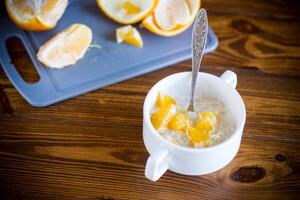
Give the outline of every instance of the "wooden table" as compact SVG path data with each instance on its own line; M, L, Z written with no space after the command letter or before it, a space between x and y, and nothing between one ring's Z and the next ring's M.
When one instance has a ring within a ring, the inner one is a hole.
M240 150L235 159L227 166L218 172L203 176L184 176L169 171L157 182L151 182L144 177L144 167L148 155L142 140L142 106L146 94L153 84L167 75L191 69L191 61L182 62L164 69L95 91L46 108L34 108L25 102L1 70L0 73L0 199L44 199L48 200L73 199L109 200L126 199L276 199L298 199L300 194L300 71L300 3L296 1L265 1L255 0L243 1L205 0L203 5L208 11L210 25L219 37L220 45L216 51L204 57L201 71L219 75L227 69L237 72L239 82L237 88L245 102L247 110L247 120ZM14 63L21 66L21 72L27 81L34 81L36 77L24 52L18 42L13 41L8 44L13 57L18 59Z

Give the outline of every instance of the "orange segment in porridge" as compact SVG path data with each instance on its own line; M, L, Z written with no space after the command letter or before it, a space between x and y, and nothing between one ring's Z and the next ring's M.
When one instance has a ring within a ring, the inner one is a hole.
M198 129L193 127L189 127L188 130L188 134L192 143L194 144L208 141L210 140L210 135L201 130Z
M213 129L212 125L210 123L200 120L199 120L196 125L195 128L196 128L203 131L207 133L211 132Z
M174 99L170 96L164 94L160 92L159 91L158 96L156 102L156 107L161 108L169 104L176 104L176 100Z
M171 111L173 104L170 103L161 108L157 111L152 114L151 117L151 121L155 129L159 129L161 127L166 123L167 123L169 119L171 116Z
M182 113L179 113L171 117L169 122L168 123L168 127L169 129L177 131L182 132L184 133L186 129L189 124L189 119L187 115Z
M194 127L200 130L205 131L207 133L209 133L214 130L215 127L217 122L217 118L215 114L212 112L206 112L199 114L199 118L200 118Z
M159 92L151 115L151 121L153 126L162 137L174 144L181 146L195 148L204 148L218 144L224 141L233 131L235 127L232 119L226 111L223 103L216 98L204 95L200 99L199 105L201 105L198 112L192 112L186 111L184 100L180 98L176 100L170 96Z

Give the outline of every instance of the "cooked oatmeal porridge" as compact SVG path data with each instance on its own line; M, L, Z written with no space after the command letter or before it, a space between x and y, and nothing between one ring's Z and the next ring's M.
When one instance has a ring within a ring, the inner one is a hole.
M186 112L186 106L188 103L188 99L181 99L181 101L175 100L170 96L160 93L159 92L155 106L151 114L151 121L154 127L160 135L172 143L182 146L194 148L201 148L215 145L221 143L233 133L235 126L232 118L222 102L216 98L204 94L195 99L195 112Z

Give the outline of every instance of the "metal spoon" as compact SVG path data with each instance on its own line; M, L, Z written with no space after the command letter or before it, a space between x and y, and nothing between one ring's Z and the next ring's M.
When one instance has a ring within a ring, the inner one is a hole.
M208 24L207 15L205 9L202 8L198 13L194 24L192 38L192 70L191 91L191 95L190 102L187 110L193 112L194 110L194 100L195 90L197 82L197 78L204 50L206 44L208 28Z

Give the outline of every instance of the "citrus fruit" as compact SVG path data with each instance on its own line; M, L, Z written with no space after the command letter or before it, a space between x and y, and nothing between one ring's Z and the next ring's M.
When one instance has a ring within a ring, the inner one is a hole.
M103 12L104 14L113 20L119 23L124 24L132 24L142 20L143 19L152 12L156 4L156 0L96 0L99 7Z
M206 112L199 114L199 119L195 126L195 128L196 128L205 132L208 133L212 132L216 126L217 120L217 119L216 115L212 112Z
M37 54L37 58L45 65L52 68L61 68L70 65L75 64L78 60L82 58L87 50L92 40L92 32L90 28L85 25L81 24L73 24L52 38L43 45L40 48Z
M152 113L151 118L152 125L153 125L155 129L160 129L158 128L165 127L167 124L169 119L176 113L176 109L174 105L170 103L159 109L156 112Z
M124 42L125 43L139 47L142 47L143 45L142 37L141 36L137 29L131 26L132 25L126 25L128 26L121 27L116 30L116 34L117 42L120 43Z
M157 7L155 8L153 13L147 17L142 21L142 26L154 33L158 35L165 36L174 36L179 34L183 32L191 26L197 14L200 7L200 0L173 0L175 2L171 4L177 3L179 5L175 5L173 9L169 9L167 16L165 12L161 12L167 9L168 5L164 4L159 3ZM185 1L188 5L190 12L188 19L186 19L187 13L186 7L183 1ZM167 0L164 0L162 1L167 2ZM184 6L178 6L182 4ZM161 4L162 8L161 9L160 5Z
M62 16L68 4L68 0L6 0L6 6L8 14L12 21L20 27L26 30L31 31L43 31L51 29L55 27L58 21Z
M174 99L170 96L164 94L160 92L159 91L158 96L156 102L156 107L160 108L163 107L168 104L176 104L176 100Z
M154 12L154 19L156 24L160 29L168 31L176 29L181 27L185 25L188 21L191 15L188 3L184 0L159 0L159 2Z
M187 130L187 132L189 136L192 143L194 144L208 141L209 139L210 141L210 135L201 130L198 129L193 127L189 127Z
M186 129L189 124L189 121L188 116L183 113L179 113L171 117L168 123L168 127L169 129L185 133Z

